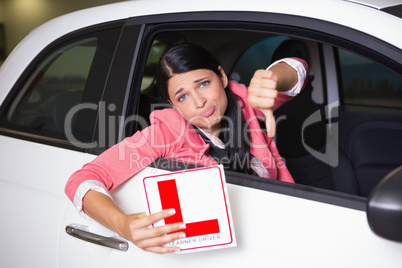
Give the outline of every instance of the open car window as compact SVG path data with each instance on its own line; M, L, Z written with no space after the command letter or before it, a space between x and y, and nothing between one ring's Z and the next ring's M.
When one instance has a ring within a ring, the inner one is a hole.
M277 59L288 57L297 57L305 60L309 66L308 83L301 94L275 111L277 134L274 138L281 156L284 160L293 178L297 184L360 196L366 197L378 182L397 165L396 161L383 160L390 144L395 144L398 149L400 145L394 137L400 129L391 128L381 153L368 152L361 155L361 146L355 147L354 137L348 136L354 126L361 123L371 111L356 114L345 111L345 105L351 104L351 95L362 89L358 87L350 89L353 85L384 85L392 96L388 101L398 101L394 98L399 94L400 76L382 66L387 60L378 54L372 55L373 51L367 51L355 44L347 48L342 48L343 43L335 39L331 39L325 34L320 38L308 31L295 35L290 28L286 30L267 27L265 30L252 31L248 24L243 30L240 25L236 30L210 27L199 28L195 25L185 25L182 30L169 30L169 26L165 24L166 30L150 31L144 35L148 38L144 55L139 61L143 66L143 75L141 79L141 91L138 104L133 104L136 113L148 123L134 127L133 131L142 129L149 124L149 114L154 110L169 107L169 103L164 100L155 81L156 64L165 49L177 43L195 43L210 51L219 61L230 79L248 85L252 76L257 69L264 69ZM365 81L356 83L359 75L368 63L376 74L374 82L370 82L366 76ZM400 117L384 115L382 113L373 115L381 122L391 121L396 125ZM365 167L379 167L375 174ZM362 60L364 54L370 60ZM311 34L313 38L306 38ZM355 62L359 65L352 66ZM374 128L378 128L378 124Z
M162 97L155 80L156 70L156 65L164 50L177 43L195 43L201 45L217 57L230 79L248 85L252 76L257 69L265 69L277 59L287 57L297 57L305 60L314 74L309 77L310 83L301 97L299 103L290 102L282 109L278 111L277 118L278 135L274 138L278 145L278 148L286 163L290 163L290 170L293 166L292 175L297 183L326 189L335 190L332 176L330 172L330 165L323 163L322 168L326 170L327 176L319 178L311 177L311 171L301 170L298 163L292 165L293 159L309 156L314 164L323 162L315 159L304 147L305 144L301 141L302 125L306 118L315 112L325 108L321 69L318 49L319 43L289 36L264 32L211 30L199 31L165 32L155 36L148 50L148 54L144 61L145 65L141 85L141 92L137 112L140 117L145 119L149 125L149 114L155 109L161 109L170 106ZM317 151L326 146L326 121L323 119L306 129L306 137L308 145ZM213 40L219 36L224 36L226 41L222 44L206 43L204 39ZM224 49L226 42L231 44L229 49ZM244 35L243 41L239 42L239 35ZM143 129L143 125L138 124L137 130ZM303 113L298 110L303 105ZM265 128L264 121L260 125Z

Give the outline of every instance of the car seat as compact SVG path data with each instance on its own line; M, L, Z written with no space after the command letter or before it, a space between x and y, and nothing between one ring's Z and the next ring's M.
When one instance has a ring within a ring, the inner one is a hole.
M348 137L343 143L343 147L345 152L352 161L352 166L359 184L360 194L363 196L368 196L374 187L390 172L401 164L402 160L402 138L402 124L399 122L378 121L372 118L372 120L358 123L348 132Z
M277 124L276 139L277 147L296 183L353 194L359 194L356 178L350 161L335 142L327 139L327 125L325 119L315 123L303 129L303 124L309 116L318 111L325 116L325 105L315 103L312 99L312 77L311 75L305 88L297 97L286 103L274 112L275 117L279 119ZM280 44L273 54L272 58L272 62L285 57L297 57L309 62L309 57L307 49L301 42L294 40L286 40ZM318 159L309 152L306 146L324 155L326 148L332 148L338 151L338 165L334 168L323 159Z

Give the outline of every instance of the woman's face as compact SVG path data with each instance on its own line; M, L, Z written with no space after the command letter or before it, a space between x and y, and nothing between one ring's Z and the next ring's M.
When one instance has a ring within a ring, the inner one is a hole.
M217 76L213 71L205 69L199 69L185 73L179 74L175 74L168 80L168 92L171 104L180 112L185 119L193 125L203 129L207 132L212 134L218 136L221 125L221 121L227 107L227 97L224 89L228 83L227 77L220 66L219 66L222 75L222 79Z

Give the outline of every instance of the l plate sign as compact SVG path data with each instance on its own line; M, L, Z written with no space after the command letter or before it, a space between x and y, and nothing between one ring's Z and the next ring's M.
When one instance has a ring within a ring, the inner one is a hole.
M154 227L177 222L184 222L186 225L186 229L182 230L186 234L186 238L181 239L171 242L166 246L177 246L181 248L182 252L186 252L237 246L233 226L229 200L226 187L226 183L224 171L222 166L214 166L148 176L144 177L142 181L144 193L144 198L147 214L158 212L164 209L175 208L176 214L155 224Z

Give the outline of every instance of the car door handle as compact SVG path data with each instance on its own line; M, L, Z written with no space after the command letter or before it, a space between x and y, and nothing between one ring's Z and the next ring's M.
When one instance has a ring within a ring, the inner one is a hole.
M92 233L88 231L88 227L83 225L75 224L70 224L66 226L66 230L67 234L85 241L99 245L119 250L123 251L127 251L128 249L128 242L120 238L116 237L107 237Z

